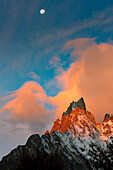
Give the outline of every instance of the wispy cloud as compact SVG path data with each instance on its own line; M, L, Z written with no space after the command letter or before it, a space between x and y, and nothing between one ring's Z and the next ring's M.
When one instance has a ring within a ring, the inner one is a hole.
M60 57L58 57L54 56L50 61L49 59L49 66L50 64L49 69L53 67L54 67L54 70L56 67L57 73L60 73L62 70L62 66L66 64L66 61L64 61L62 62Z
M37 81L41 80L40 79L40 77L34 72L31 72L27 73L20 73L20 75L24 77L28 76Z
M50 43L57 40L63 39L65 40L70 36L81 31L84 31L86 29L94 29L99 31L104 32L109 28L109 24L113 29L113 16L112 18L113 14L113 7L109 7L111 8L107 8L103 11L101 11L94 13L93 14L91 18L88 18L83 20L75 21L75 25L73 22L73 25L68 28L64 29L64 28L58 30L56 29L52 35L52 33L48 33L47 35L42 36L39 38L38 39L40 43L40 45L46 42L49 43ZM32 43L34 44L34 45L38 43L38 41Z

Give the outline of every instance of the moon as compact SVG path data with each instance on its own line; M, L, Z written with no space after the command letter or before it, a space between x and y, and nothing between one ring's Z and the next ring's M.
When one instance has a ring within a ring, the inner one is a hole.
M41 9L40 11L40 15L41 13L42 15L45 13L45 9Z

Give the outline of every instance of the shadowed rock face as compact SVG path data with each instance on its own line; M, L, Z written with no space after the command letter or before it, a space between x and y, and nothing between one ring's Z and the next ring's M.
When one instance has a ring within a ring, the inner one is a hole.
M83 169L89 170L90 168L90 166L88 162L83 158L79 154L78 156L81 161L79 163L78 160L76 160L72 163L70 159L68 159L68 155L67 157L64 150L65 149L61 146L62 140L59 135L58 137L57 131L56 133L54 133L50 136L49 134L43 135L41 138L40 136L36 134L31 136L28 140L26 144L27 145L19 146L10 153L10 154L3 158L1 162L0 163L0 170L43 170L47 169L48 170L56 169L54 170L60 170L65 169L63 170L78 169L85 170Z
M66 112L63 113L63 115L69 115L72 110L78 107L81 109L84 109L86 112L86 108L85 103L83 98L81 98L76 102L73 101L68 108Z
M112 115L105 115L104 121L103 121L102 125L95 121L95 119L92 113L87 111L85 105L83 98L82 98L77 102L72 102L67 110L67 113L62 115L61 120L57 119L54 124L50 132L46 131L41 137L37 134L32 135L27 141L25 145L19 146L1 160L0 164L0 170L58 170L113 170L113 130L112 132L113 122Z
M110 120L113 121L113 115L111 115L107 113L106 112L104 119L103 123L104 122L106 122Z
M40 136L36 134L31 136L28 140L26 144L27 145L19 146L10 153L10 154L3 158L1 162L0 163L0 170L46 170L44 169L51 170L89 170L106 169L112 170L112 166L113 162L112 163L113 147L113 139L111 136L105 145L102 141L95 140L90 138L85 141L84 139L80 138L74 139L72 135L68 133L67 132L63 134L57 131L53 131L52 135L47 134L40 137Z

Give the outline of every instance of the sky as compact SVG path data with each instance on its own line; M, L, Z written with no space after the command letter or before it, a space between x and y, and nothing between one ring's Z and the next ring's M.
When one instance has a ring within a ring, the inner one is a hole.
M91 111L94 115L97 121L102 122L105 113L113 114L113 33L113 0L84 0L67 0L63 1L59 0L33 0L0 0L0 158L7 154L19 144L24 144L29 136L34 133L38 133L41 135L48 129L50 130L54 120L61 117L62 114L67 108L72 101L76 101L80 98L83 97L85 101L87 110ZM40 12L41 9L45 9L45 13L41 16Z

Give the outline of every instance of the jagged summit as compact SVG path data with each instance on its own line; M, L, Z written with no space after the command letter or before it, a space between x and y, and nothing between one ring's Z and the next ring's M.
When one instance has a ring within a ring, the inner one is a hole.
M93 138L94 136L98 138L100 135L98 130L96 126L96 122L94 117L92 113L87 111L86 110L86 109L83 97L76 102L72 102L68 108L66 114L63 113L61 120L57 119L54 123L54 124L50 132L50 135L56 130L60 132L65 133L66 131L70 131L73 136L78 137L83 137L87 138L92 136ZM45 134L49 133L47 132L47 130Z
M106 114L103 121L101 125L101 132L100 133L103 140L107 140L110 136L113 136L113 115L111 114L106 113Z
M113 119L113 115L111 114L106 113L104 119L104 121L108 121L112 119Z
M85 137L99 137L103 139L105 141L111 136L113 135L113 115L107 114L105 116L102 124L101 125L98 121L97 123L94 116L91 112L87 111L86 112L86 108L85 103L83 98L81 98L76 102L73 101L68 108L66 112L63 112L61 119L62 120L57 119L54 123L54 124L50 132L48 131L45 132L45 134L49 133L50 135L56 130L60 132L64 133L67 131L71 131L72 134L76 137L80 136Z
M71 113L70 112L74 109L78 107L81 109L84 109L86 112L86 108L85 103L83 97L82 97L76 102L72 101L74 102L70 103L70 105L65 113L64 111L63 114L63 115L67 115Z

